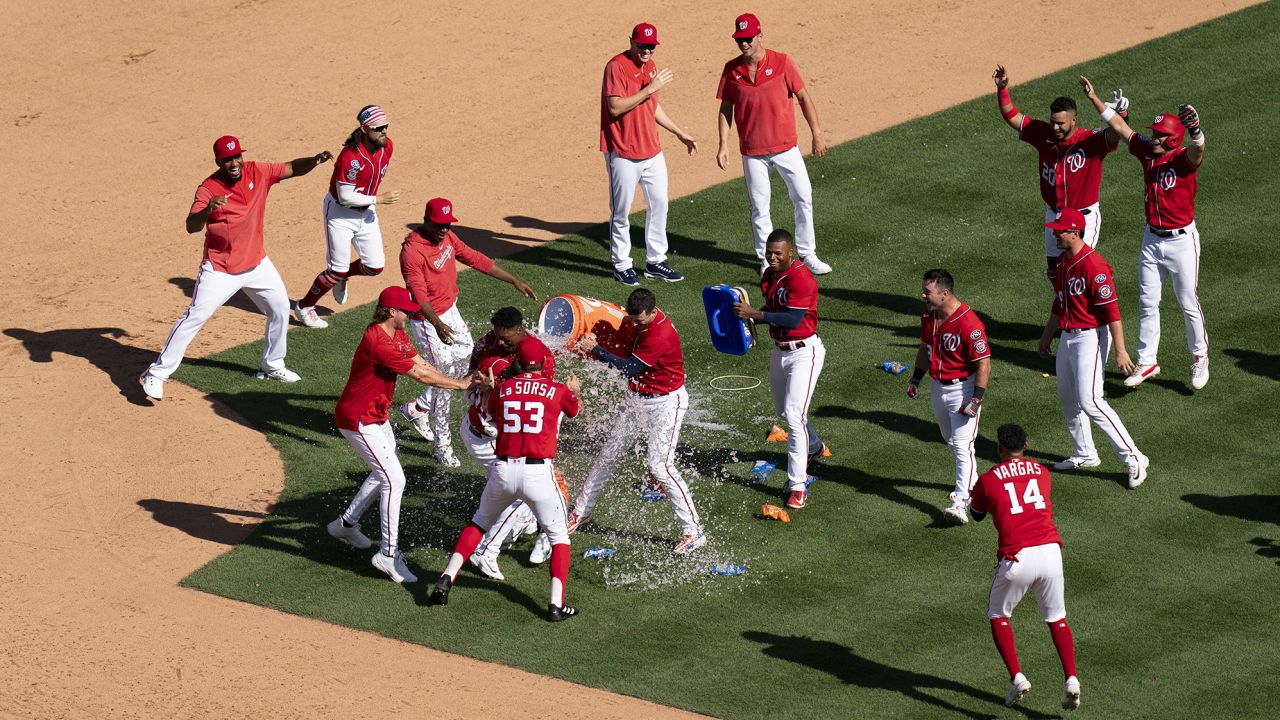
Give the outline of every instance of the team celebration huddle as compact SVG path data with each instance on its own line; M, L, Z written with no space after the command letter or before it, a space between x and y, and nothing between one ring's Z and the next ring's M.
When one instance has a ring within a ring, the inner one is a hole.
M422 219L402 240L398 261L402 284L365 280L388 270L378 207L414 200L381 187L392 169L391 117L381 105L362 106L342 147L281 163L247 160L239 138L226 134L212 145L217 170L198 186L185 223L188 233L204 232L204 251L189 306L176 321L157 358L139 378L146 396L158 402L193 339L218 308L242 289L268 318L258 379L286 383L304 380L285 365L290 315L309 333L329 328L315 308L326 297L343 306L351 282L381 285L371 321L353 348L347 382L334 404L334 425L370 471L338 517L315 518L335 540L373 551L371 564L398 584L419 582L399 548L401 506L408 480L397 453L396 421L413 443L428 443L436 466L456 469L467 456L488 473L479 502L428 593L431 605L446 605L465 567L501 582L500 552L525 535L535 536L529 562L550 568L546 618L557 623L579 615L568 594L571 537L587 523L632 446L644 446L645 496L670 504L677 529L668 539L672 556L693 563L712 539L676 451L691 403L683 344L701 335L672 321L700 309L665 306L653 287L685 280L667 235L668 173L658 129L670 132L692 156L700 143L674 121L658 95L677 75L657 65L659 28L640 22L604 68L600 100L600 142L608 189L607 268L622 289L610 320L565 337L551 335L513 304L490 308L488 319L464 318L459 309L459 263L510 286L511 302L542 302L539 276L519 277L459 238L453 227L462 213L447 196L425 198ZM1099 117L1096 128L1069 95L1054 99L1041 120L1016 107L1005 67L992 73L999 116L1036 153L1047 277L1025 286L1025 301L1047 312L1035 353L1055 358L1057 399L1072 443L1052 469L1066 472L1103 465L1092 429L1097 425L1124 466L1130 490L1158 475L1159 459L1148 457L1103 393L1104 371L1112 361L1132 389L1163 373L1159 360L1161 293L1168 281L1185 320L1189 386L1200 391L1209 382L1208 335L1197 292L1201 239L1195 221L1196 180L1206 140L1197 108L1185 104L1144 124L1130 121L1131 99L1118 89L1105 101L1083 75L1078 87ZM813 193L797 130L797 108L809 131L811 156L826 155L817 103L794 58L767 47L761 21L750 13L735 18L730 37L738 52L723 67L718 86L716 166L727 170L736 129L759 285L735 295L710 330L713 337L726 325L769 346L768 385L778 424L761 432L761 439L787 443L782 504L793 513L810 506L813 464L848 449L827 447L820 424L843 421L810 413L828 355L818 331L822 276L841 272L819 257ZM923 302L912 370L902 390L911 401L927 394L952 465L936 452L954 486L941 504L944 521L962 526L990 515L997 532L997 560L987 611L994 642L1010 677L1005 703L1013 705L1032 688L1018 661L1010 617L1026 592L1033 592L1063 669L1063 709L1076 709L1082 700L1072 632L1066 618L1062 539L1055 524L1051 470L1027 456L1027 432L1014 422L996 429L998 462L985 468L976 451L984 405L1000 398L981 297L971 297L941 259L926 259L919 285L901 290ZM324 265L305 292L291 296L263 246L267 196L274 185L333 162L323 199ZM1123 143L1138 162L1145 218L1136 288L1118 286L1108 260L1099 199L1104 160ZM563 371L587 366L620 375L626 388L584 477L569 477L556 466L561 434L570 434L591 396L582 389L597 377ZM770 171L785 185L793 211L791 229L773 226ZM638 189L645 199L643 264L633 260L629 215ZM1118 300L1135 291L1139 301L1136 354L1130 355ZM396 403L399 376L414 380L415 397ZM363 525L377 505L376 538ZM488 320L489 328L477 341L471 324ZM1027 187L1027 213L1039 212Z

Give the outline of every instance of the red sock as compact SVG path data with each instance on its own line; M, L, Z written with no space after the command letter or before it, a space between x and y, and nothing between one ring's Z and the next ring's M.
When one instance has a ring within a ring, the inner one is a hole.
M313 307L325 295L329 292L331 288L343 279L344 277L326 269L325 271L316 276L312 286L304 297L298 301L298 305L302 307Z
M373 276L379 275L383 270L383 268L372 268L364 265L360 259L356 259L350 266L348 273L348 277L356 275Z
M553 545L550 558L549 566L551 578L551 595L550 604L559 606L564 604L564 596L570 562L570 547L568 543Z
M454 552L460 554L464 559L470 557L483 539L484 531L472 521L462 531L454 547Z
M1008 618L994 618L990 619L993 639L1012 680L1020 671L1020 666L1017 656L1013 632Z
M1073 634L1067 622L1065 618L1048 624L1052 639L1063 666L1065 677L1069 677L1077 675L1074 649Z

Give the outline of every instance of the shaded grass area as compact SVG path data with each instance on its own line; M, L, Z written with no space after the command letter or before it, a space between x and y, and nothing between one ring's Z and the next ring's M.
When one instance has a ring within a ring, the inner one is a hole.
M322 526L344 506L367 470L332 426L332 409L370 308L333 315L326 331L291 333L289 363L305 380L289 386L254 381L260 346L250 345L185 365L179 375L263 430L286 461L287 487L252 537L186 579L190 587L723 717L1044 717L1059 714L1060 676L1056 656L1035 607L1023 607L1014 618L1023 665L1036 687L1018 711L1003 708L1006 678L990 639L984 612L996 538L989 524L949 528L941 520L952 469L927 403L906 400L904 382L877 369L883 359L912 360L917 339L919 276L930 267L947 266L957 278L957 292L985 317L996 355L978 451L984 468L994 461L994 428L1012 420L1028 428L1034 457L1051 463L1070 451L1049 361L1034 352L1050 299L1044 276L1035 154L1004 127L989 96L838 147L808 165L814 182L820 252L837 270L821 280L821 325L829 359L811 413L835 456L816 465L812 502L788 526L756 519L760 504L781 499L781 472L759 486L749 479L753 459L784 460L781 447L760 442L771 418L766 347L738 359L711 351L698 298L703 285L731 281L757 292L744 188L736 181L672 203L670 260L690 278L680 285L650 284L682 332L693 402L680 453L714 542L694 559L676 561L666 550L677 531L669 508L637 499L642 460L625 458L591 525L574 538L575 548L605 544L620 551L613 562L574 560L568 594L585 614L564 626L544 623L547 570L527 564L527 539L502 559L505 584L464 570L448 609L424 607L429 582L406 588L387 582L360 553L329 539ZM1123 463L1105 451L1102 468L1056 475L1054 503L1066 543L1067 603L1076 635L1086 709L1107 716L1201 717L1262 717L1280 656L1274 624L1280 593L1280 454L1269 432L1280 418L1280 356L1273 330L1280 305L1270 286L1276 176L1257 141L1280 129L1272 108L1280 83L1280 5L1269 3L1013 89L1022 110L1043 117L1053 96L1078 93L1074 77L1084 69L1099 88L1125 87L1136 120L1192 101L1201 112L1209 140L1197 207L1203 245L1201 299L1210 327L1212 381L1192 396L1181 317L1166 293L1162 376L1131 392L1109 374L1107 395L1152 463L1151 478L1139 491L1125 491ZM403 510L402 541L414 570L431 580L476 504L484 481L476 464L443 472L413 430L402 427L400 455L411 479ZM626 292L610 279L604 225L501 261L544 295L567 292L621 301ZM1136 264L1143 223L1138 163L1120 151L1106 162L1101 250L1115 268L1130 349L1137 345ZM591 376L586 419L566 426L563 466L580 483L617 389ZM514 303L532 318L538 309L498 282L466 272L461 309L479 336L492 309ZM217 533L216 512L155 497L146 508L189 532ZM713 391L711 378L740 373L765 380L756 391ZM727 561L749 565L742 577L710 577L707 565ZM777 185L774 218L789 226L785 188Z

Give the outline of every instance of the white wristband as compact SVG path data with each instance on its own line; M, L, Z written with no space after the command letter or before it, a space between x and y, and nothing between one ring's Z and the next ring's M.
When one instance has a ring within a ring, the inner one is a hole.
M1106 107L1100 114L1102 122L1108 122L1116 115L1116 111L1111 107Z
M1193 137L1189 137L1188 142L1192 145L1199 146L1203 146L1205 143L1205 136L1202 130L1197 136Z

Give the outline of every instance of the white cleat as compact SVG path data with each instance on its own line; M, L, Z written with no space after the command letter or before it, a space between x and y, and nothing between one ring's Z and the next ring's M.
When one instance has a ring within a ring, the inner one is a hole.
M372 559L373 566L385 573L396 583L416 583L418 579L408 568L401 553L397 551L394 557L387 556L380 552L375 554Z
M1124 381L1125 387L1136 387L1143 383L1145 380L1160 374L1161 370L1159 364L1151 364L1147 365L1137 365L1132 374L1127 377Z
M435 435L430 424L430 417L429 413L421 412L416 409L416 401L411 401L398 406L401 414L427 442L435 442Z
M966 507L963 503L956 503L944 510L943 515L944 519L954 524L963 525L969 523L969 518Z
M256 375L257 379L262 380L272 380L285 383L294 383L300 381L301 377L296 373L286 368L281 368L271 371L259 371Z
M1128 485L1129 489L1134 489L1142 485L1146 480L1148 473L1148 469L1150 462L1148 457L1144 455L1139 455L1136 461L1130 462L1128 472Z
M803 262L814 275L823 275L831 273L833 268L828 264L823 261L815 254L801 258Z
M1207 385L1209 378L1208 360L1207 356L1193 356L1193 361L1191 367L1191 385L1194 391L1202 389Z
M163 388L165 380L152 375L148 370L141 375L139 380L146 396L154 401L159 401L163 399Z
M1064 694L1061 703L1063 710L1074 710L1079 708L1081 699L1081 686L1079 681L1074 675L1066 679L1064 686Z
M1018 672L1011 682L1005 700L1006 706L1012 706L1016 703L1031 690L1031 685L1029 681L1022 672Z
M461 463L450 446L445 445L438 446L433 455L437 463L443 467L452 468L460 467Z
M1097 456L1086 457L1078 456L1071 456L1055 464L1053 469L1060 470L1072 470L1080 468L1089 468L1101 466L1101 459Z
M700 531L694 534L689 534L683 535L681 539L673 548L673 553L677 555L687 555L702 547L708 542L705 533Z
M347 279L343 279L332 287L332 296L335 302L340 305L345 305L348 297L348 292Z
M535 565L540 565L548 559L551 553L551 544L548 536L545 532L538 535L528 560Z
M293 308L294 314L299 323L308 328L319 329L328 328L328 323L319 317L314 306L308 307L301 306L295 302Z
M469 560L470 564L478 570L484 575L492 579L502 581L505 577L498 567L496 559L487 555L479 553L474 553Z
M346 527L343 523L341 518L337 518L327 525L327 532L333 537L349 544L358 549L367 549L373 546L372 541L362 533L359 522L351 527Z

